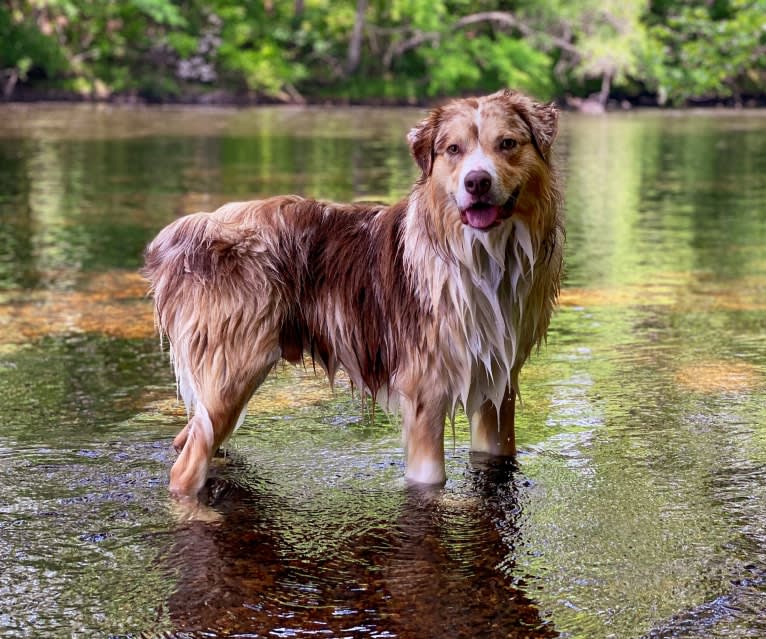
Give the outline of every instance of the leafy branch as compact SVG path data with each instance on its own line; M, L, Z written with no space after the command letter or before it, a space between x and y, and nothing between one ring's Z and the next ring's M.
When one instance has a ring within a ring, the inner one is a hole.
M430 31L426 32L408 28L401 29L399 33L410 33L408 38L399 42L393 40L383 57L383 65L386 69L390 69L395 59L399 58L409 51L417 48L427 43L437 44L451 32L457 31L476 24L489 23L503 26L509 29L514 29L527 38L535 37L544 43L548 43L547 50L555 47L579 57L579 50L569 40L547 34L539 33L509 12L499 11L486 11L471 14L458 19L446 31Z

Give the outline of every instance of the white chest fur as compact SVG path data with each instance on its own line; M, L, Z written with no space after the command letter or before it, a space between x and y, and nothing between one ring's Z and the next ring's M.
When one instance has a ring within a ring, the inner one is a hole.
M518 389L518 373L537 338L534 330L529 330L536 322L524 322L528 313L538 314L541 308L531 308L536 302L530 294L533 289L535 257L536 252L526 224L520 219L512 218L511 222L490 233L464 226L462 247L455 247L456 260L448 270L449 274L444 284L439 305L439 321L448 328L450 343L444 365L451 375L452 410L459 399L468 414L473 414L487 399L499 407L508 385Z

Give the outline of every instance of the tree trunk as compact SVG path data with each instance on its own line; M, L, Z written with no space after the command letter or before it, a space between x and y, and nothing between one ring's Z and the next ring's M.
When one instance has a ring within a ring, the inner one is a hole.
M295 0L294 5L294 13L295 17L299 17L302 15L304 8L304 0Z
M2 93L4 99L9 99L14 91L17 82L19 78L19 75L17 69L6 69L7 77L3 83ZM0 79L4 75L2 71L0 71Z
M598 98L600 105L605 108L608 100L611 88L611 84L612 74L610 71L605 71L602 76L602 80L601 89L599 93Z
M365 15L368 4L368 0L357 0L356 18L349 44L346 68L346 73L351 74L358 68L361 58L362 43L364 32Z

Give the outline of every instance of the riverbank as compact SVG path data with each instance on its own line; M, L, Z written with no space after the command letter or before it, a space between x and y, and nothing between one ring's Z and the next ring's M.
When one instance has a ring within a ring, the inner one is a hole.
M311 95L291 94L279 99L254 91L238 91L227 89L220 89L205 91L190 91L175 95L159 96L135 92L85 95L76 92L52 88L17 87L11 96L0 100L0 104L47 102L76 103L97 103L127 105L183 105L247 107L265 105L273 106L277 105L294 106L299 105L393 107L428 107L458 96L444 96L432 98L397 95L360 96L353 93L328 95L318 94ZM597 114L605 112L630 110L636 108L678 109L715 108L730 109L753 108L766 108L766 95L725 99L693 100L681 106L661 105L654 95L629 96L619 95L609 98L603 105L596 94L585 98L567 94L552 99L560 108L571 111Z

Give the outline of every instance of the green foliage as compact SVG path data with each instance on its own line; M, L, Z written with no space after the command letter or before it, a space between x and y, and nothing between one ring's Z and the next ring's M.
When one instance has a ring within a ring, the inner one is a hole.
M305 67L295 57L292 41L293 31L290 27L290 16L287 12L287 3L277 3L270 12L260 3L241 4L219 1L217 14L222 21L221 42L216 58L222 71L236 84L242 83L249 89L261 92L272 97L283 97L283 90L306 76Z
M134 8L147 16L157 24L163 24L175 27L182 27L186 25L186 21L181 14L177 6L166 0L131 0L127 4L132 4Z
M644 47L645 31L642 24L642 19L649 9L649 0L581 0L577 2L569 0L524 0L519 12L538 34L535 38L541 46L558 52L553 70L560 86L569 92L575 94L587 92L586 87L595 87L594 80L602 84L602 88L610 88L613 84L622 85L629 84L631 79L636 77Z
M36 69L50 77L60 73L66 68L66 61L54 37L43 32L31 18L12 6L0 6L0 76L5 75L15 78L14 83L18 80L26 80L30 69Z
M653 96L661 103L681 104L696 101L766 95L766 0L564 0L252 0L188 0L8 0L0 6L0 90L9 95L18 85L59 87L102 98L114 93L136 94L156 100L220 89L288 101L309 97L413 102L421 99L515 87L545 99L566 94L585 96L595 91L602 103L612 94ZM361 23L361 40L351 43L356 23Z
M766 0L720 0L703 6L693 2L666 3L652 18L646 55L647 82L656 90L663 103L666 99L675 104L681 104L691 99L709 99L738 97L743 93L762 93L766 87Z
M546 54L536 50L527 41L505 36L493 38L484 35L471 37L464 34L457 34L444 40L439 46L425 49L422 54L431 71L427 91L430 96L457 94L469 91L493 91L500 87L513 87L533 94L542 99L551 98L552 86L549 70L551 66L550 58Z

